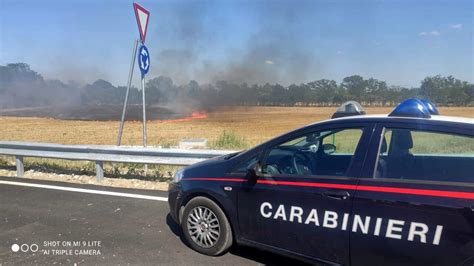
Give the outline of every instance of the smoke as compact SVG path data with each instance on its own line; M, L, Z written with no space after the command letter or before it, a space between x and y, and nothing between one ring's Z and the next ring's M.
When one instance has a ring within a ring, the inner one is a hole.
M197 79L195 71L198 67L207 48L208 36L212 34L205 26L205 21L206 17L211 16L213 11L210 4L194 1L191 2L179 3L173 9L169 10L169 20L165 21L158 21L157 24L163 24L155 33L160 41L165 38L174 40L174 42L165 47L160 48L158 53L154 60L156 63L150 72L156 76L169 76L179 84L184 84L194 79Z
M277 83L286 85L307 81L315 76L314 71L320 72L321 67L318 59L307 46L302 35L306 34L306 29L302 28L302 20L308 19L311 2L298 1L294 3L274 1L270 3L258 2L241 2L237 5L229 4L227 12L220 14L215 10L212 2L195 2L175 8L169 27L169 35L166 29L156 33L159 40L168 36L177 42L162 47L155 58L156 66L153 73L172 77L178 84L184 84L193 79L203 83L213 83L220 80L224 80L235 83L241 83L245 82L250 84ZM242 27L235 27L234 11L240 22L252 28L251 34L246 36L237 31Z
M64 83L58 80L47 80L24 63L15 63L0 67L0 115L53 117L63 119L98 120L116 120L120 118L126 87L122 86L117 87L105 80L100 79L90 84L82 85L76 82ZM146 100L149 119L161 119L174 118L189 114L196 110L200 110L203 105L201 99L197 99L201 92L201 88L198 83L194 81L182 86L175 85L170 77L159 76L148 80L146 84L147 94ZM134 120L141 117L142 94L136 87L132 87L129 93L127 119Z
M258 39L266 34L262 32L248 42L248 49L242 52L242 55L229 60L227 64L222 65L209 63L204 68L200 70L201 76L207 76L210 82L215 82L221 80L228 81L234 83L240 83L244 82L252 84L273 83L278 83L286 85L296 82L302 82L306 81L310 75L310 71L317 63L313 57L301 49L293 49L289 47L293 45L290 41L281 40L287 36L272 35L262 39Z
M64 105L79 104L81 90L73 83L65 84L58 80L44 80L42 76L29 68L28 64L20 63L15 64L9 64L5 66L0 66L0 108L5 109L5 108L60 105Z
M151 103L164 104L179 110L197 108L210 105L209 97L198 100L193 92L198 88L212 87L218 80L236 84L246 83L251 84L278 83L284 85L306 82L315 77L322 69L318 59L304 40L308 30L304 28L302 22L311 16L311 2L301 1L292 2L266 1L256 1L219 4L213 1L193 1L189 2L174 2L170 8L154 18L159 26L153 34L162 42L151 48L157 54L152 53L152 66L147 85L147 97ZM42 76L33 71L25 64L12 64L1 66L0 95L0 108L77 105L85 104L120 104L124 96L124 88L106 84L104 80L110 79L101 67L93 66L87 70L58 58L51 58L50 62L62 68L53 72L57 74L54 78L60 77L67 82L45 80ZM131 92L131 103L137 103L141 100L140 93L134 87ZM103 79L90 84L86 84L93 78ZM251 30L240 31L246 27Z
M312 74L311 71L317 67L317 60L312 52L307 49L306 44L302 41L302 29L299 28L301 20L306 19L308 7L306 3L299 1L295 3L280 3L276 5L268 6L264 4L257 7L255 24L257 29L256 33L250 36L244 49L235 56L229 57L227 62L222 65L216 65L205 68L203 75L210 75L211 81L224 80L237 83L246 82L251 84L256 83L278 83L286 85L294 83L307 81L308 77Z

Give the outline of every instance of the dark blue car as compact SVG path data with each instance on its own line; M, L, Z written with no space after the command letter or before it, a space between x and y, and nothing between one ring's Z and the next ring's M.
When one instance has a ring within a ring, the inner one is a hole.
M339 108L332 119L316 123L290 132L242 153L231 154L190 166L178 172L169 191L170 214L181 225L184 236L192 248L207 255L218 255L223 253L234 243L251 246L294 257L312 263L358 265L474 265L474 119L442 116L429 101L410 99L400 104L390 115L366 115L357 103L348 103Z

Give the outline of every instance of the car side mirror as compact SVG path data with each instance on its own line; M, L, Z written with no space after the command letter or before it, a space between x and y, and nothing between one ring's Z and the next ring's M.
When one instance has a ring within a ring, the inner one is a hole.
M323 149L324 153L328 155L333 154L336 150L336 146L333 144L323 144Z
M259 178L262 174L261 166L260 163L256 163L254 167L249 168L247 171L246 177L249 183L255 184Z

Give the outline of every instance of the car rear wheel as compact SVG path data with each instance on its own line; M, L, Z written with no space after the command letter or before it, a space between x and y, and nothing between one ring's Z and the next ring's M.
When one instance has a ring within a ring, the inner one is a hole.
M231 246L233 241L231 228L227 218L219 206L211 200L205 197L196 197L188 202L184 209L181 221L181 226L185 237L190 246L197 251L204 254L214 256L222 254Z

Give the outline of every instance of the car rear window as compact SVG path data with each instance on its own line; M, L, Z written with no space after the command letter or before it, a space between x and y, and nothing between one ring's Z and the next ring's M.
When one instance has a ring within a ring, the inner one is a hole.
M374 174L376 178L388 178L409 179L433 181L465 182L474 183L474 137L440 132L425 131L393 128L385 128L383 136L380 145L376 170Z

